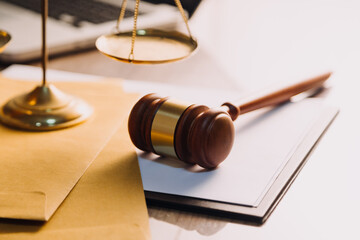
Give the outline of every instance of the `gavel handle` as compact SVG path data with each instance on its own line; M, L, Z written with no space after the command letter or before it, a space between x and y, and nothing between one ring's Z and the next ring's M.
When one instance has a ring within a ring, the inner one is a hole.
M238 101L233 103L229 102L224 103L222 106L227 108L226 112L227 111L230 115L233 121L240 115L260 108L274 105L282 103L289 100L292 97L303 92L321 87L326 80L331 76L331 72L329 72L310 79L305 80L289 85L281 86L252 95L247 98L241 99Z

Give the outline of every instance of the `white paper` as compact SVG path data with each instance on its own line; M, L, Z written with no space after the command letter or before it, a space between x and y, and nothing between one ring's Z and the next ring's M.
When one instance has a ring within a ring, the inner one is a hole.
M236 123L236 139L230 155L217 169L210 171L205 171L199 167L191 167L177 160L171 159L159 158L153 154L140 154L140 167L145 190L204 199L257 207L261 200L303 139L311 126L317 119L324 108L322 103L310 99L296 103L287 104L272 110L263 111L246 118L240 118Z

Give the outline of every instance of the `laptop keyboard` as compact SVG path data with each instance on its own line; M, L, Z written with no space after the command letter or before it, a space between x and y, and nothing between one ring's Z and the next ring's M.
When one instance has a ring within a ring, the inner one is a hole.
M98 24L110 21L116 20L119 16L120 11L120 7L116 6L103 2L92 0L48 0L48 13L49 17L54 18L58 20L64 21L76 27L81 27L84 22L90 22L88 23ZM0 0L1 1L10 3L18 6L35 12L41 14L41 0ZM126 9L124 18L133 16L133 11Z

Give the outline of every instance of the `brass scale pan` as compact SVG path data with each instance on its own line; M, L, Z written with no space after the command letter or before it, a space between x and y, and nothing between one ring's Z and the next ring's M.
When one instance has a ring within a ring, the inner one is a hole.
M175 31L166 31L155 29L137 29L137 19L140 0L136 0L134 15L134 26L132 31L126 32L121 32L119 26L124 16L127 0L124 0L121 7L121 11L116 26L116 32L111 34L100 36L96 42L96 47L100 52L109 57L122 62L141 64L155 64L172 62L183 59L191 55L197 48L198 44L191 35L186 15L179 0L174 0L180 12L188 30L188 36L182 33Z
M5 31L1 30L0 31L0 53L3 52L6 46L9 42L11 39L11 38L10 34Z

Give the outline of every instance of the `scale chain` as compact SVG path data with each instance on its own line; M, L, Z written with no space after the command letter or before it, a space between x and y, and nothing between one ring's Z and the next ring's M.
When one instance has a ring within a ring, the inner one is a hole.
M123 0L121 7L121 8L118 20L117 21L116 28L119 33L120 31L120 27L119 29L120 23L123 19L124 17L127 4L127 0Z
M188 22L188 20L185 14L184 10L180 1L181 0L174 0L175 3L181 14L184 21L186 25L187 30L190 38L193 39L190 29Z
M137 29L137 24L138 12L140 1L141 0L136 0L136 2L134 14L134 24L132 33L131 46L131 50L128 58L130 63L131 62L134 60L134 48L136 35Z

